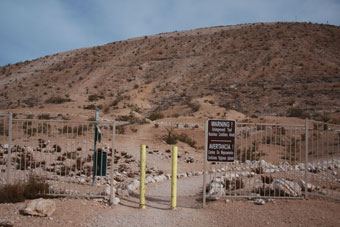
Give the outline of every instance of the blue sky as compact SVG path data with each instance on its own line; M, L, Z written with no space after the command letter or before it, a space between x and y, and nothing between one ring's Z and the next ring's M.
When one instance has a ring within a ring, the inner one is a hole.
M68 50L105 44L111 42L140 36L157 34L164 32L179 31L205 27L224 25L231 25L247 23L281 21L291 21L308 22L340 25L340 0L205 0L91 0L0 0L0 66L37 58Z

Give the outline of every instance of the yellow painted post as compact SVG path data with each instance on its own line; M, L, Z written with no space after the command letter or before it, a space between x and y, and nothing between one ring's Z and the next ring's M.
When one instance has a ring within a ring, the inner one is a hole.
M146 145L142 145L141 147L140 158L140 208L145 208L145 186L146 168Z
M176 209L177 193L177 162L178 148L177 146L173 146L172 149L172 172L171 189L171 209Z

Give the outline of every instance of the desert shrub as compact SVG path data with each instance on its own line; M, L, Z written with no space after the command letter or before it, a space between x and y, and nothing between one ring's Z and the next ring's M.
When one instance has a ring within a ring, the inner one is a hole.
M67 102L69 102L72 100L68 98L56 97L52 97L48 98L46 101L45 99L45 104L59 104Z
M167 129L167 134L168 135L164 136L164 141L168 144L175 144L179 141L185 143L194 148L196 148L196 141L189 137L187 134L183 133L179 134L179 135L175 133L172 129L168 130Z
M220 104L219 106L226 109L226 110L230 110L232 106L231 104L227 102L228 103Z
M287 117L293 117L304 118L308 117L308 114L304 112L305 111L297 107L293 107L289 109L288 109L287 113Z
M50 114L40 114L39 116L38 114L38 119L48 120L52 118L51 117Z
M177 139L178 139L176 134L174 133L172 129L168 130L167 128L167 133L168 133L164 138L165 142L168 144L175 144L177 143Z
M186 103L188 107L190 107L193 112L195 112L199 111L200 107L201 107L199 103L196 103L188 101L187 103Z
M161 119L165 116L161 113L159 112L154 112L150 114L148 118L153 121L156 120Z
M3 185L0 189L0 203L12 203L21 202L25 200L24 194L24 190L25 186L22 182L15 182L17 183Z
M37 176L35 175L30 175L29 178L28 182L25 185L24 195L26 199L34 199L38 198L42 196L41 194L45 194L48 192L49 188L49 186L45 179Z
M89 104L91 105L84 106L83 109L94 110L96 109L96 106L93 104Z
M187 144L192 147L195 148L196 148L196 141L191 138L186 134L185 133L181 133L181 134L177 136L179 141L180 141Z
M46 196L47 191L48 193L49 186L45 179L31 174L29 177L28 181L26 182L19 181L12 184L7 184L0 187L0 203L12 203L21 202L25 200L26 199L35 199L37 198Z
M24 100L23 99L23 103L30 107L33 107L39 104L39 100L38 99L34 97L29 97L31 98L28 98Z
M116 133L119 134L125 134L125 127L123 125L119 125L117 126L116 127Z
M89 101L96 101L100 99L104 99L104 96L102 95L92 94L94 95L89 95L88 98Z
M136 117L133 113L128 114L130 115L122 115L120 116L115 120L120 121L126 121L132 124L136 123L140 124L144 124L148 122L144 119Z
M104 114L105 114L109 113L110 109L110 106L105 106L104 111L103 109Z

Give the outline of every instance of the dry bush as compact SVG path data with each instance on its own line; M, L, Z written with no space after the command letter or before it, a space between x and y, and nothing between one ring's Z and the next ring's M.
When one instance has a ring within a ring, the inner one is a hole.
M30 175L28 180L29 181L24 183L19 181L15 183L3 185L0 189L0 203L12 203L21 202L25 200L26 199L35 199L41 197L45 197L47 192L48 192L49 186L45 179L37 176L35 175Z
M45 104L59 104L67 102L69 102L72 100L68 98L56 97L52 97L48 98L46 101L45 99Z
M154 112L150 114L148 118L153 121L164 118L164 115L162 113L158 112Z
M175 144L179 141L185 143L194 148L196 148L196 141L189 137L187 134L183 133L179 134L179 135L174 132L173 129L167 129L168 134L167 135L163 137L164 141L168 144Z

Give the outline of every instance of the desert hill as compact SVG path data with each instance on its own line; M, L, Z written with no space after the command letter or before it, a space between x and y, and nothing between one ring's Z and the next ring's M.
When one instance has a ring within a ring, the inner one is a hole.
M108 119L131 116L148 117L153 113L161 113L165 117L206 116L221 115L228 110L234 110L253 117L266 115L279 116L305 116L329 118L336 123L340 118L340 27L336 26L306 23L258 23L244 25L213 27L181 32L173 32L115 42L90 48L79 49L6 66L0 68L0 108L4 111L26 112L30 111L75 113L91 116L95 107L99 107Z

